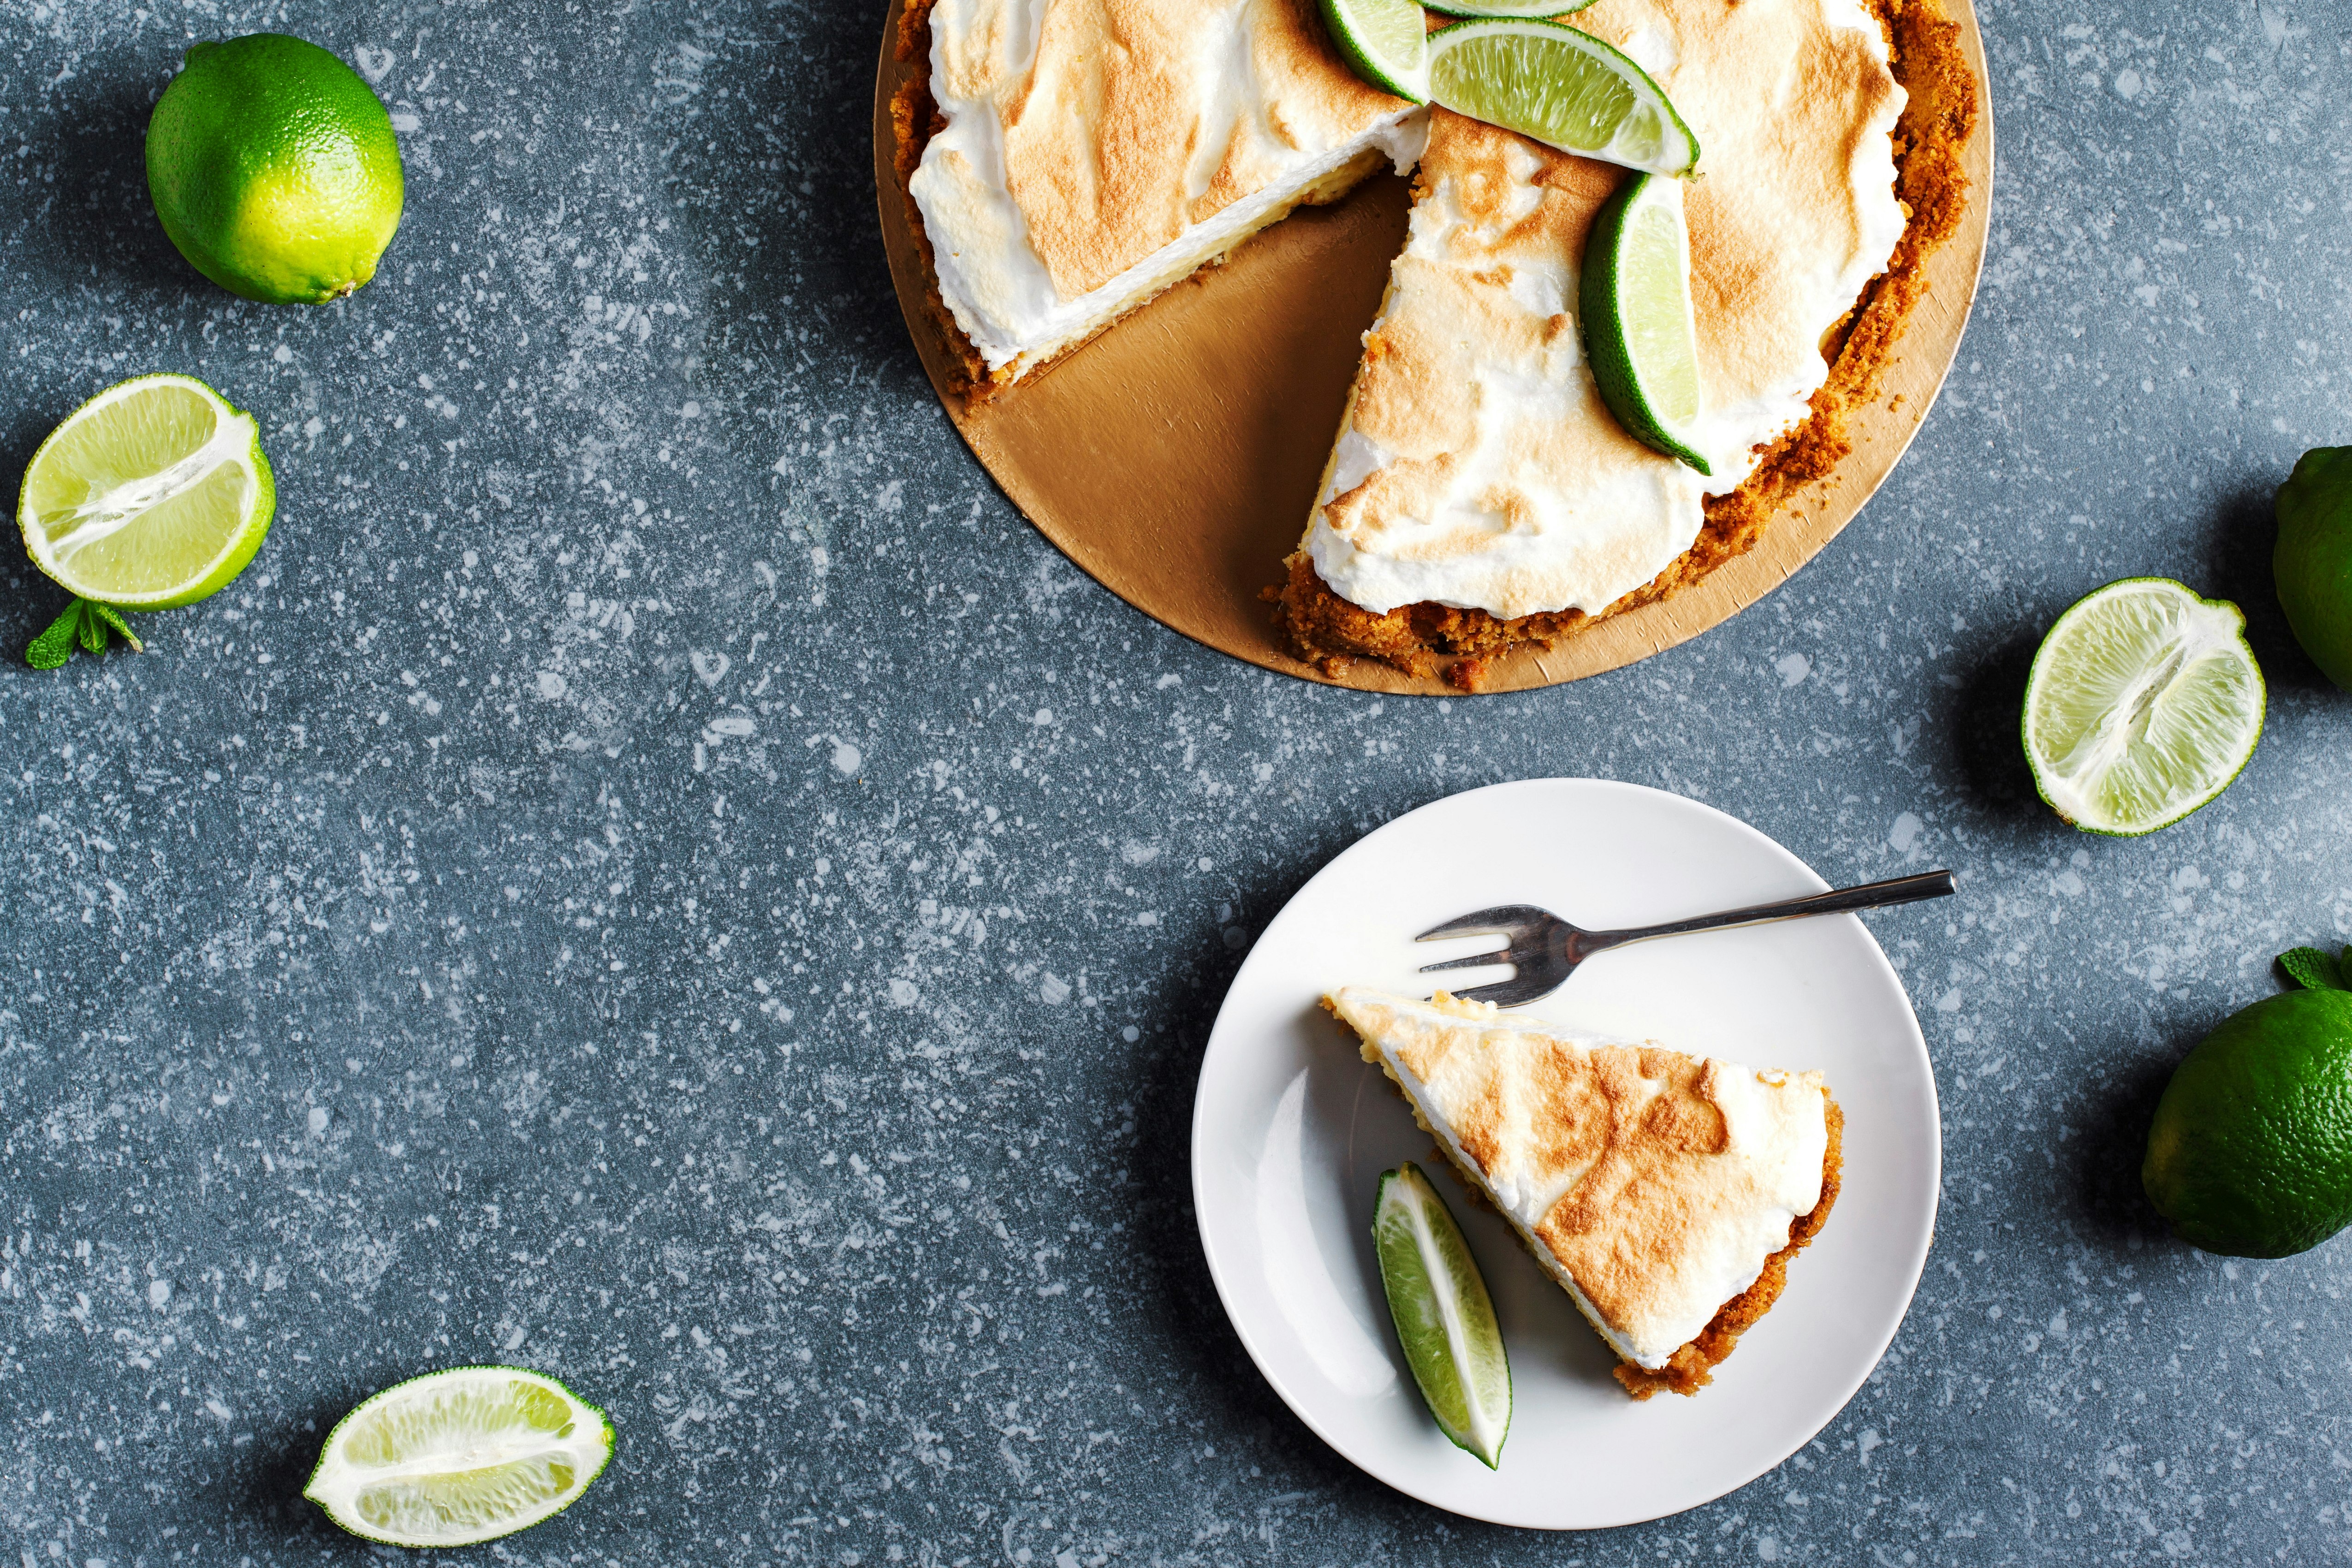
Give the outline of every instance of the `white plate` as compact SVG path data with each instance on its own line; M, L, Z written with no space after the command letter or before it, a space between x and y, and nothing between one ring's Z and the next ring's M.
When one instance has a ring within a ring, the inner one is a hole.
M1344 1456L1392 1488L1474 1519L1542 1529L1597 1529L1653 1520L1712 1500L1777 1467L1834 1417L1877 1363L1907 1310L1931 1237L1939 1183L1939 1119L1930 1062L1903 986L1859 918L1845 915L1669 939L1605 953L1528 1013L1758 1067L1822 1069L1845 1115L1843 1190L1822 1234L1790 1266L1788 1290L1696 1396L1632 1401L1609 1374L1614 1357L1496 1218L1468 1205L1399 1097L1317 1003L1324 991L1354 983L1425 995L1416 965L1479 943L1412 945L1412 933L1483 906L1535 901L1590 928L1629 926L1824 889L1826 883L1769 837L1711 807L1640 786L1592 780L1539 780L1474 790L1419 808L1366 837L1310 879L1264 932L1224 999L1203 1060L1192 1134L1194 1194L1204 1248L1223 1303L1260 1369L1302 1420ZM1411 1383L1388 1320L1368 1230L1379 1173L1408 1158L1432 1171L1481 1262L1511 1354L1515 1415L1498 1470L1491 1471L1441 1436ZM1875 917L1892 924L1941 914L1896 910ZM1500 974L1470 970L1446 977L1466 986Z

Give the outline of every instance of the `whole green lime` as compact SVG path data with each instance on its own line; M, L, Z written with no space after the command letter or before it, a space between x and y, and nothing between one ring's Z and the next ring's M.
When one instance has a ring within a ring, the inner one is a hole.
M2352 991L2300 990L2269 997L2232 1015L2195 1047L2170 1079L2152 1120L2142 1175L2147 1195L2183 1239L2207 1251L2241 1257L2278 1258L2307 1250L2352 1223Z
M401 219L404 184L398 146L386 110L365 82L332 53L301 39L275 33L194 46L155 107L147 134L146 159L151 195L163 229L184 257L207 278L242 297L272 303L322 302L348 295L370 280Z
M2352 689L2352 447L2320 447L2305 453L2275 499L2277 534L2273 561L2277 594L2291 627L2307 654L2337 686Z

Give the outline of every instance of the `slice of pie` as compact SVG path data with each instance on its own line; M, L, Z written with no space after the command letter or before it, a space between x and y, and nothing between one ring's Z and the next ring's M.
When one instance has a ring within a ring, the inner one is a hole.
M974 394L988 395L1071 348L1304 204L1333 201L1383 165L1407 171L1422 153L1426 111L1361 83L1334 51L1308 0L906 0L898 50L917 68L894 103L899 171L934 279L930 302Z
M1965 183L1957 156L1973 121L1974 90L1953 26L1917 4L1868 12L1858 0L1602 0L1565 21L1621 47L1657 79L1698 138L1701 157L1683 190L1703 405L1697 443L1711 479L1626 437L1605 410L1585 363L1577 316L1581 255L1592 218L1627 174L1439 110L1433 113L1405 249L1395 262L1300 550L1290 560L1280 615L1299 651L1334 674L1344 659L1367 656L1423 675L1456 655L1448 678L1475 689L1486 658L1520 642L1547 642L1608 614L1667 595L1747 546L1779 503L1843 457L1843 413L1871 397L1888 347L1920 293L1919 262L1956 227Z
M1442 994L1429 1002L1349 986L1322 1004L1360 1036L1364 1058L1381 1065L1463 1179L1503 1216L1622 1361L1614 1375L1637 1400L1664 1389L1693 1394L1783 1291L1788 1261L1822 1228L1840 1188L1842 1115L1819 1073L1770 1071L1592 1037Z

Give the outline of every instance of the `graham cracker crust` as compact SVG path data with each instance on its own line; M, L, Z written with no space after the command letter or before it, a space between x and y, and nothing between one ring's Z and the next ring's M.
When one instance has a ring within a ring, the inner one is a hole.
M1867 0L1888 36L1892 72L1910 98L1895 131L1897 195L1908 220L1887 268L1866 288L1843 324L1826 383L1813 397L1811 416L1775 444L1745 483L1726 496L1707 498L1698 540L1654 579L1610 605L1599 618L1573 609L1505 619L1427 600L1380 614L1352 604L1324 584L1303 550L1288 558L1286 582L1265 592L1298 657L1335 678L1355 658L1371 658L1419 678L1440 674L1459 690L1476 691L1493 658L1519 645L1553 643L1600 618L1669 597L1752 547L1778 509L1805 487L1826 478L1853 448L1845 429L1848 414L1873 400L1903 326L1928 289L1923 264L1958 229L1969 186L1960 157L1977 118L1976 80L1960 46L1960 30L1927 0Z

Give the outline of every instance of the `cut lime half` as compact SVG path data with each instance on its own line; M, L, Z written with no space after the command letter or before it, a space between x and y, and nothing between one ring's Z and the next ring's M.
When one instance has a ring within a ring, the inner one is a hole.
M1326 26L1351 69L1361 79L1384 91L1417 103L1426 102L1429 95L1426 34L1423 10L1412 0L1321 0L1321 11Z
M2175 823L2218 796L2250 761L2262 731L2266 689L2243 634L2243 616L2232 603L2203 600L2177 581L2134 577L2107 584L2075 603L2054 624L2036 654L2027 685L2021 728L2024 748L2042 797L2065 820L2089 832L2123 836L2145 834Z
M80 406L42 443L24 473L18 519L29 555L41 570L78 596L127 608L154 610L191 604L214 593L236 577L260 545L274 513L274 482L255 421L203 383L183 374L152 374L118 384Z
M1701 408L1695 325L1689 282L1689 246L1683 209L1681 180L1643 174L1633 175L1601 208L1590 231L1582 264L1580 306L1587 355L1601 399L1622 427L1642 443L1708 476L1711 468L1696 449L1696 424Z
M1550 19L1587 9L1595 0L1425 0L1425 8L1429 11L1457 18L1501 17Z
M1500 17L1457 22L1427 36L1430 100L1450 110L1531 137L1561 150L1655 174L1679 174L1694 168L1700 155L1697 142L1658 85L1633 60L1614 47L1575 28L1549 21Z
M1470 1249L1444 1202L1417 1166L1410 1163L1381 1175L1372 1231L1385 1293L1401 1345L1425 1402L1445 1436L1491 1468L1496 1468L1511 1420L1511 1382L1507 1357L1488 1293Z
M373 1540L407 1547L455 1547L485 1542L539 1523L569 1505L594 1480L611 1456L614 1436L602 1411L579 1400L562 1384L525 1369L484 1366L449 1369L408 1381L372 1396L342 1419L330 1436L304 1492L347 1531Z

